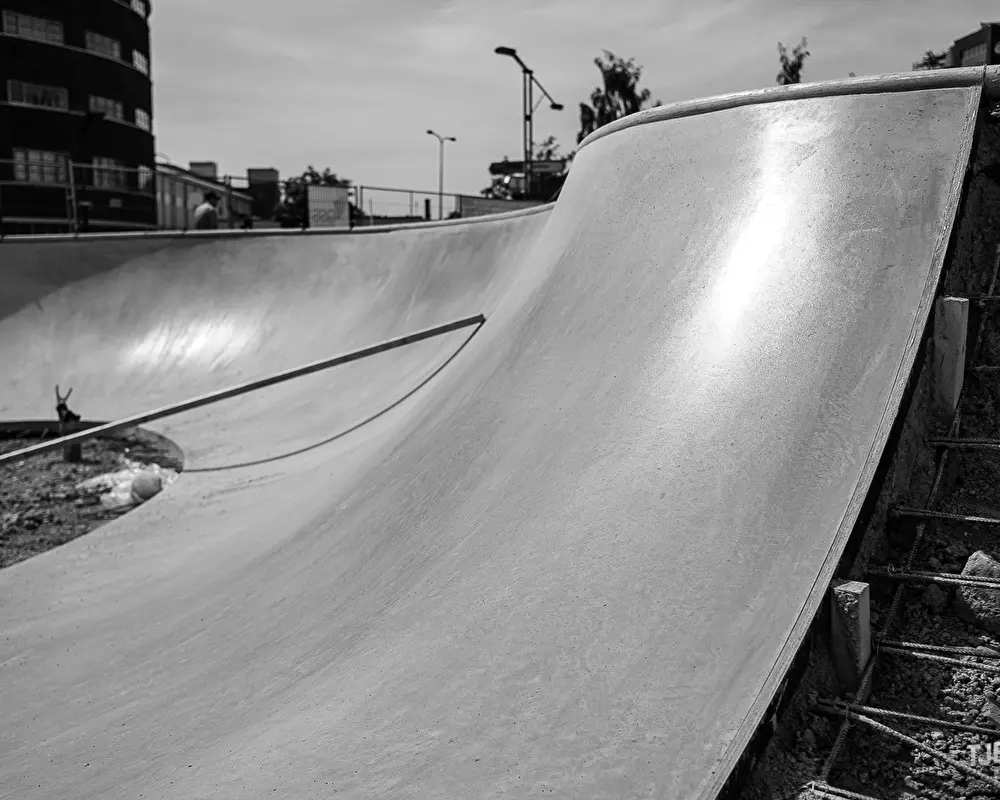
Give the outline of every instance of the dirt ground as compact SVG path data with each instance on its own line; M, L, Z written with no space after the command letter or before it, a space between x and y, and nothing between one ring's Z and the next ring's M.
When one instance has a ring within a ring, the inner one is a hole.
M82 460L77 463L66 463L61 449L41 453L10 464L0 464L0 570L70 541L127 512L105 509L100 502L100 493L75 488L81 481L123 468L122 457L145 464L154 464L179 471L183 466L175 452L166 447L160 438L139 429L131 429L84 442L82 446ZM10 452L37 443L42 437L36 434L0 431L0 453Z

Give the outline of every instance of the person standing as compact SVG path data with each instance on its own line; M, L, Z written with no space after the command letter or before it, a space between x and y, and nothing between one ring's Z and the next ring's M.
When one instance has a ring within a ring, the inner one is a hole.
M213 230L219 228L219 215L217 210L220 200L219 196L214 190L209 190L204 195L204 200L200 205L196 207L194 214L194 228L197 230Z

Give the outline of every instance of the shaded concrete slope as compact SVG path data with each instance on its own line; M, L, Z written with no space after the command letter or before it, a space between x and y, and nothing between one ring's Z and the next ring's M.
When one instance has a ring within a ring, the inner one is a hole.
M978 85L896 92L887 84L879 94L808 97L765 105L730 102L708 114L646 116L584 146L553 209L511 219L361 236L118 242L108 259L105 243L2 246L3 268L19 275L22 296L39 300L0 321L0 415L36 417L47 411L55 380L78 385L82 411L107 418L469 313L486 312L487 324L435 379L386 416L324 447L254 466L189 475L148 505L83 539L0 573L1 785L20 798L137 797L360 797L702 797L718 789L752 731L814 613L888 433L939 276L980 98ZM208 466L271 454L343 424L417 382L455 351L467 334L435 342L214 407L154 425ZM77 252L95 275L51 294L73 271Z

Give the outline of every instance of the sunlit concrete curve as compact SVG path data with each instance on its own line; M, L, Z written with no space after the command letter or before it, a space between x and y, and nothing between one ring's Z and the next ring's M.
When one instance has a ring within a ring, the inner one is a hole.
M986 71L954 69L947 74L805 87L655 110L585 142L555 206L500 218L355 234L129 236L0 244L0 419L50 417L55 383L74 387L75 409L94 419L120 417L479 311L488 320L474 337L463 331L153 424L186 451L189 471L154 501L68 545L0 572L0 786L18 798L387 797L710 797L720 788L758 722L813 616L866 492L900 402L939 276L970 151ZM421 385L417 392L377 420L322 446L312 447Z

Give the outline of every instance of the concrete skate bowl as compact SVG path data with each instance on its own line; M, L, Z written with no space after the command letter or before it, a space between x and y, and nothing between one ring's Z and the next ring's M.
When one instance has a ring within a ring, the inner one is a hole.
M558 202L535 213L359 234L212 235L7 242L0 247L5 283L18 287L0 319L0 417L36 418L45 414L54 382L73 384L83 413L116 419L474 313L486 323L150 423L186 451L187 471L169 492L88 536L1 572L0 783L18 798L121 797L414 797L529 796L702 798L718 795L765 713L815 613L885 454L942 273L992 72L976 69L796 87L661 108L605 128L584 144ZM407 394L387 414L337 436Z

